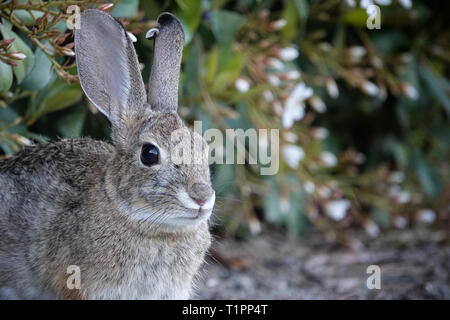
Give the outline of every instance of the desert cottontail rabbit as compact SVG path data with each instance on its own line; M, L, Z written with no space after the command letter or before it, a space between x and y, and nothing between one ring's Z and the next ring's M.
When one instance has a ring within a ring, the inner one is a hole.
M170 13L162 13L158 19L160 27L155 39L153 61L147 97L134 47L122 25L107 13L96 10L86 10L81 15L81 28L75 32L75 51L81 85L88 98L111 121L113 145L87 138L69 139L27 147L13 157L0 161L0 298L51 299L184 299L189 297L193 279L210 244L208 222L215 200L207 161L174 163L171 156L176 145L172 136L173 132L189 132L189 139L195 140L196 135L187 129L177 114L179 74L184 40L184 35L180 22ZM207 149L206 142L201 138L202 151ZM79 270L78 287L76 279L69 285Z

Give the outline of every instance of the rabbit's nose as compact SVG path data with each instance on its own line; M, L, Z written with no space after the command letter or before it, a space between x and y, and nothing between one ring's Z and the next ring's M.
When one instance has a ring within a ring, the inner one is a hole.
M206 200L197 198L192 198L199 206L203 206L206 202Z
M210 200L214 193L214 191L209 185L202 183L195 183L189 188L188 193L189 195L199 206L203 206L208 200Z

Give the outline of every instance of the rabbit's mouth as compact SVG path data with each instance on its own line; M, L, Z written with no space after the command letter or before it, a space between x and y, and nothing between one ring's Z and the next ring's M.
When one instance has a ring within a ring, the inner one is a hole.
M209 218L209 217L212 213L212 208L210 209L205 209L201 208L197 209L192 209L186 208L189 215L187 218L190 219L194 220L198 219Z

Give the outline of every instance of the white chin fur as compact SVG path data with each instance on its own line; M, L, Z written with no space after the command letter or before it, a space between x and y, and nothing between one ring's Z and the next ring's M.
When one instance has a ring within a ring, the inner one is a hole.
M197 204L188 194L185 190L178 191L177 198L180 202L185 208L190 209L196 210L200 209L200 205ZM215 203L215 193L213 193L213 194L206 202L202 207L202 211L203 210L207 211L212 209Z

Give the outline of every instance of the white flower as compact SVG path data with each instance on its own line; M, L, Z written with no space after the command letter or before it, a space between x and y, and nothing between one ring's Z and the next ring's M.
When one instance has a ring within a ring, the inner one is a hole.
M273 109L276 115L277 114L278 116L282 116L284 112L283 106L282 105L280 101L279 100L275 100L273 103Z
M367 94L371 96L374 96L378 94L379 92L379 88L373 83L369 81L365 81L362 86L362 90Z
M350 201L345 199L340 199L338 200L332 200L326 203L325 207L324 209L326 214L331 218L336 221L342 220L345 216L347 212L347 211L350 207Z
M402 191L398 194L397 199L397 201L402 204L410 202L411 198L411 194L407 191Z
M360 5L361 8L366 9L370 6L374 4L373 1L374 0L361 0Z
M254 218L253 218L249 220L249 228L252 235L256 235L261 233L261 225L258 219Z
M383 62L382 61L379 57L375 56L374 55L371 59L371 62L374 67L378 69L379 69L383 66Z
M283 133L283 137L285 141L292 143L296 143L298 140L298 139L297 135L291 132L287 131Z
M322 51L327 52L331 51L332 47L330 43L326 42L321 42L320 44L319 42L319 47Z
M314 192L315 188L315 186L313 182L309 181L305 181L305 183L303 185L304 189L308 194L312 194Z
M412 100L417 100L419 96L419 94L416 88L410 84L406 82L403 82L401 85L402 90L405 96Z
M71 57L75 56L75 52L71 49L67 47L61 47L60 49L63 54L67 56L73 56Z
M421 209L423 210L419 210L418 215L419 220L424 223L429 224L433 223L434 222L436 218L436 214L433 210L429 209Z
M9 56L13 59L19 60L23 60L27 57L26 56L24 53L20 52L13 52L15 53L10 53Z
M274 58L270 58L268 61L268 65L274 69L279 70L283 70L284 68L284 64L278 59Z
M236 89L240 92L247 92L250 88L250 84L246 79L242 78L238 78L235 82L235 85Z
M392 0L375 0L376 3L380 5L384 5L386 6L391 4L392 2Z
M405 177L405 174L403 172L399 171L395 171L391 173L389 177L389 181L393 183L399 184L403 182Z
M332 192L332 190L328 187L324 185L317 187L317 193L321 196L319 197L325 198L329 198L331 196Z
M360 46L354 46L348 49L348 53L350 56L352 61L357 62L359 62L360 61L362 57L366 55L367 51L364 47Z
M375 237L379 235L380 231L380 230L377 224L370 220L368 220L364 226L364 227L366 231L371 237Z
M322 113L326 111L326 106L322 99L319 97L315 95L309 99L309 102L312 108L316 111L320 113Z
M335 99L336 98L339 96L339 91L336 82L331 78L327 78L326 82L326 86L328 93L330 97Z
M305 154L303 149L300 146L288 144L283 146L283 156L286 162L291 168L296 169L298 166L300 161L304 158Z
M400 4L406 9L410 9L412 6L412 1L410 0L399 0Z
M320 157L325 166L330 167L332 167L336 165L338 161L336 156L332 153L327 151L323 151Z
M272 102L274 100L274 96L272 92L269 90L265 90L263 93L263 95L264 99L268 102Z
M304 107L305 107L303 102L307 99L312 96L313 90L305 85L302 81L301 83L297 84L290 94L286 100L285 104L285 108L283 113L282 120L283 125L285 128L289 128L293 126L294 121L303 119L304 113Z
M130 32L126 31L128 32L126 32L128 36L132 42L137 42L137 37L136 39L135 35Z
M328 131L327 129L322 127L318 127L313 130L313 134L314 138L318 140L322 140L326 139L328 135Z
M296 79L300 78L301 73L297 70L292 70L285 73L285 75L286 79L289 80L298 80Z
M271 23L271 27L273 30L277 30L281 29L286 26L287 22L285 19L281 19L277 20Z
M353 8L357 5L356 4L355 0L346 0L348 6Z
M280 85L281 81L280 80L276 75L270 74L267 78L269 83L274 86L275 86L275 87Z
M282 60L286 61L290 61L296 59L299 55L299 54L298 50L294 47L287 47L279 50L279 56Z

